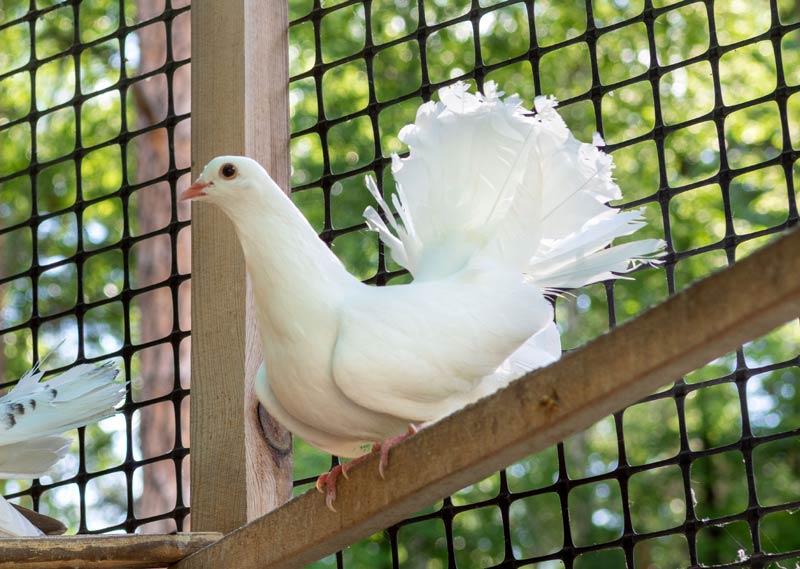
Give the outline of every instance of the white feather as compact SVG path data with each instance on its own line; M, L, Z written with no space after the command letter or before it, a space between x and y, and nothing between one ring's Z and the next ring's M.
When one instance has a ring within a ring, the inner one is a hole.
M71 440L57 435L74 428L115 414L115 406L124 396L126 389L123 383L114 382L119 370L112 361L98 366L86 364L78 365L47 381L41 381L44 374L40 369L41 362L22 377L10 391L0 398L0 478L38 478L47 473L67 452ZM38 535L42 533L0 497L0 535L13 536Z
M47 436L10 444L0 444L0 479L15 479L38 478L48 473L55 463L65 456L69 448L71 442L68 438L56 436Z
M43 532L35 526L12 506L8 501L0 496L0 538L21 537L30 537L43 535Z
M503 100L493 84L488 83L485 95L469 93L463 83L440 90L441 102L422 105L415 124L404 128L399 136L410 148L409 158L393 160L393 171L402 197L396 200L403 224L395 223L388 205L380 198L379 204L390 225L375 222L376 212L368 207L368 227L377 231L397 262L409 269L418 281L456 273L477 256L488 256L523 271L541 288L580 286L605 278L615 278L610 269L590 270L603 264L591 258L616 238L630 234L643 225L637 212L621 212L605 204L622 196L611 176L613 161L593 145L576 141L557 112L554 98L536 98L536 116L528 116L516 95ZM615 263L613 271L623 272L664 247L660 241L644 241L628 264ZM413 219L415 240L411 241L404 227L408 218ZM548 276L570 274L570 281L554 281ZM373 182L369 191L378 196ZM558 261L558 272L550 267Z
M264 354L264 370L256 377L256 391L265 408L293 432L319 448L345 456L361 455L368 444L405 432L408 422L432 422L499 388L528 371L557 360L561 344L545 292L619 276L638 263L645 262L662 247L658 240L643 240L610 247L614 239L632 233L643 225L640 212L620 212L606 204L622 195L611 177L612 159L592 145L576 141L556 111L554 99L537 98L535 116L529 116L515 95L504 99L491 82L483 94L471 94L462 83L440 90L440 102L421 105L414 124L404 127L398 136L409 146L408 158L391 157L397 192L387 201L371 178L365 182L377 205L364 211L368 228L378 233L393 259L411 272L414 283L370 288L350 275L268 174L253 160L225 155L209 162L198 180L203 200L219 205L235 224L250 274ZM220 168L231 163L238 172L234 179L220 177Z
M118 373L117 367L111 361L101 365L81 364L48 381L40 382L43 374L37 367L23 376L12 390L0 399L0 446L57 434L111 416L116 412L114 407L124 396L125 384L113 382Z

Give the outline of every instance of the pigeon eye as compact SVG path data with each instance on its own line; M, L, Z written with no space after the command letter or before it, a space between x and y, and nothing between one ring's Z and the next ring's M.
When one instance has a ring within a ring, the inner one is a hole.
M230 163L225 163L220 169L220 175L225 179L229 180L235 178L238 172L236 167Z

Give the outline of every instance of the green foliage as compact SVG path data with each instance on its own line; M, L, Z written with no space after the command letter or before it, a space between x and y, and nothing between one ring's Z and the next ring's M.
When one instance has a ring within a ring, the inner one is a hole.
M364 174L373 174L391 193L392 175L374 161L406 150L396 133L413 119L423 97L422 80L439 83L470 77L478 61L494 67L485 75L508 93L519 92L528 107L536 94L551 93L567 103L559 109L577 137L588 141L596 129L615 147L616 176L625 196L617 205L640 204L649 227L638 236L669 236L669 247L681 255L672 273L661 267L636 272L634 280L588 286L557 299L556 314L565 349L574 349L667 297L669 280L677 291L729 263L721 240L735 235L743 239L734 252L740 259L773 238L756 233L783 224L797 200L781 167L766 163L781 151L784 120L794 149L800 148L800 94L790 95L784 112L775 102L750 103L775 91L779 64L772 40L734 46L762 33L770 26L770 3L765 0L740 0L688 3L659 13L654 22L655 53L651 53L645 24L630 20L643 13L644 0L592 0L591 5L599 35L593 48L586 39L587 17L585 0L541 0L509 4L481 14L477 37L470 21L452 21L470 11L471 3L425 0L422 15L426 24L443 24L419 51L419 0L372 0L369 8L327 0L321 6L332 9L319 21L322 53L314 53L315 22L306 21L290 27L290 73L291 127L292 145L294 200L318 231L336 230L332 249L360 279L375 276L380 258L376 235L364 231L360 214L371 201L363 186ZM82 262L82 293L85 302L110 301L85 313L83 350L91 358L118 350L124 337L122 306L123 266L135 262L135 247L126 260L116 245L123 236L123 204L118 191L135 174L135 155L127 155L128 172L122 172L122 151L114 138L135 119L130 89L123 117L121 91L114 89L124 63L129 76L138 75L135 39L126 38L128 62L120 58L119 1L80 1L76 23L71 4L44 13L34 24L36 58L45 61L32 72L22 69L31 57L30 28L26 22L0 29L0 108L0 176L11 176L0 187L0 229L24 223L33 213L54 214L35 228L22 227L0 236L0 278L18 275L0 287L0 314L3 329L26 321L32 314L32 282L24 273L33 263L32 239L37 238L37 262L47 265L37 283L38 312L61 316L40 328L40 353L67 338L50 365L68 365L76 358L77 320L68 313L78 299L78 267L73 258L80 239L90 255ZM622 535L626 494L634 532L654 532L682 525L688 510L708 521L695 538L701 564L730 563L753 551L753 537L746 523L713 521L746 510L749 500L743 454L728 447L749 431L760 437L800 428L800 369L797 365L800 326L796 320L745 346L741 355L752 372L742 392L731 381L738 355L729 354L687 375L683 417L669 393L627 409L617 422L611 417L564 441L563 452L570 489L565 510L556 489L561 474L555 446L507 467L511 545L515 558L548 555L563 547L565 522L576 544L607 544ZM453 545L458 567L487 567L503 560L504 540L499 507L484 503L499 495L499 474L454 494ZM758 504L777 507L800 499L798 436L757 443L751 454ZM413 518L396 530L400 566L433 569L449 566L443 520ZM118 473L93 479L86 488L91 530L125 519L127 480ZM100 473L126 459L125 421L117 417L86 429L88 471ZM636 543L635 566L676 567L690 564L685 536L668 535ZM798 517L779 509L761 519L757 530L764 549L780 553L800 548ZM0 335L5 376L18 377L31 365L33 346L29 327ZM382 532L344 551L345 567L381 567L389 565L391 542ZM78 528L77 488L75 483L44 492L42 509ZM796 29L782 36L778 47L787 85L800 85L800 34ZM689 464L692 503L687 503L682 468L657 464L680 452L679 421L685 420L689 451L709 451ZM330 457L297 440L295 477L310 478L330 467ZM577 556L575 568L624 567L626 558L619 547L610 546ZM710 44L710 17L721 44L737 47L721 54L718 71L707 61L679 64L704 53ZM50 478L66 481L77 472L77 434L72 451ZM736 106L719 126L713 121L714 81L719 80L723 104ZM29 1L5 0L0 5L4 21L25 15ZM783 24L799 21L796 0L776 2ZM311 0L293 0L289 4L291 19L305 17L313 9ZM603 477L624 462L640 469L626 481ZM733 173L729 184L719 184L721 143ZM670 128L662 146L650 136L658 119ZM653 82L645 74L652 62L672 67ZM30 487L30 481L7 481L0 489L7 494ZM374 44L371 84L361 49ZM533 41L542 57L504 64L530 50ZM609 86L596 107L587 95L598 85ZM72 56L76 24L81 42L97 41ZM325 63L318 101L313 66ZM24 119L34 102L41 115L33 127ZM338 120L322 133L312 132L321 118ZM80 222L71 208L78 198L87 201ZM363 113L373 99L379 104L376 122ZM78 131L86 153L72 161ZM43 165L33 181L27 169L33 159ZM126 23L134 22L133 2L124 2ZM596 50L599 84L592 76L591 51ZM793 164L794 188L800 188L800 163ZM129 324L133 331L139 316L134 302ZM135 216L129 213L129 231L137 235ZM536 566L551 569L564 565L554 560ZM336 561L330 557L312 566L331 567ZM131 371L135 379L141 361L134 356ZM743 424L742 405L748 406L749 424ZM655 0L657 10L676 2ZM440 512L441 502L423 513Z
M123 183L119 145L114 142L126 120L133 124L132 103L127 118L122 115L120 90L107 90L120 79L119 39L114 37L119 26L119 3L111 0L80 2L76 23L72 4L43 12L34 22L36 44L32 46L27 22L0 30L0 74L10 74L0 84L0 176L12 176L0 185L0 228L23 224L35 213L50 216L33 227L38 246L33 252L33 233L28 226L0 235L0 278L25 273L35 260L44 267L37 283L37 311L42 316L66 314L39 327L39 354L51 352L64 340L48 362L47 368L70 365L78 353L78 327L75 317L67 315L78 302L78 266L74 257L80 240L84 251L108 249L84 259L82 271L83 299L87 303L118 298L123 286L122 252L111 248L121 240L123 229L123 205L118 193ZM127 482L123 473L94 477L86 486L87 517L84 521L90 529L100 529L125 520L127 513ZM83 350L86 357L102 357L122 347L124 318L121 301L95 307L83 314ZM85 428L86 467L90 473L102 472L123 463L126 453L125 418L115 417ZM26 322L33 312L32 281L25 275L0 286L0 329ZM18 377L33 365L33 337L28 327L0 335L3 380ZM40 510L64 521L71 532L78 529L80 522L78 485L68 484L45 491L40 498ZM69 454L42 482L58 482L75 476L78 470L78 431L67 433L74 440ZM31 4L23 0L4 0L0 5L3 22L23 16ZM0 493L11 493L30 487L30 481L0 481ZM76 25L83 43L109 37L72 56ZM24 118L32 109L43 112L31 133L31 122L21 122L8 128L3 125ZM79 161L71 159L79 133L86 152ZM31 72L20 68L29 61L32 47L41 63ZM87 203L79 220L72 208L79 196ZM33 179L26 169L33 159L42 166ZM72 103L76 94L89 95L81 104ZM130 324L135 330L139 315L131 313ZM31 506L30 498L22 497L21 504ZM35 156L31 137L37 139ZM31 188L35 182L35 201Z

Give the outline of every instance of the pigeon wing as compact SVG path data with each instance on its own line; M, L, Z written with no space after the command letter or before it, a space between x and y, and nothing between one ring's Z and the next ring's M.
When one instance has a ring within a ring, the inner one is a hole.
M534 287L522 283L521 279L506 278L500 273L485 273L473 282L463 282L457 287L450 281L432 281L400 287L365 287L358 296L345 304L333 358L333 374L337 385L350 399L367 408L418 422L437 419L486 393L481 383L492 376L505 361L533 335L547 327L553 318L552 307Z

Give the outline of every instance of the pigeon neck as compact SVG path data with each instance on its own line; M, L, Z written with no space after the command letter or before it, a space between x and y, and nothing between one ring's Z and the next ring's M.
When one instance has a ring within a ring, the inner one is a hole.
M254 296L259 313L268 319L272 328L281 327L280 321L285 318L296 320L299 314L312 314L315 319L325 319L329 313L333 317L332 304L342 297L346 289L361 284L344 267L335 255L321 240L305 218L285 195L281 193L256 204L250 204L232 217L235 223L253 286Z

